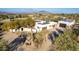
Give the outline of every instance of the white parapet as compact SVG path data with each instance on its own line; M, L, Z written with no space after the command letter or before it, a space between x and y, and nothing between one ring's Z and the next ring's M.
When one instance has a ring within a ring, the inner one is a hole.
M12 32L16 32L16 29L11 29L8 31Z

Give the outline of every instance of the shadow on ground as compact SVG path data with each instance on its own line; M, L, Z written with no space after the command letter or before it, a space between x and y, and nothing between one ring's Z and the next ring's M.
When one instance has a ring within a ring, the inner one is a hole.
M4 34L2 30L0 28L0 39L2 39L2 37Z
M14 51L15 49L15 52L20 45L25 43L26 39L26 35L21 36L21 34L19 37L14 40L8 45L9 49L9 51Z

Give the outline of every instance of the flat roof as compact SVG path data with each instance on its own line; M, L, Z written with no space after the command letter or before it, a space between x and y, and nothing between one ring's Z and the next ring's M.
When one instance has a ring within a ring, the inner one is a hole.
M71 19L65 19L63 20L59 20L62 21L69 22L73 22L73 20Z

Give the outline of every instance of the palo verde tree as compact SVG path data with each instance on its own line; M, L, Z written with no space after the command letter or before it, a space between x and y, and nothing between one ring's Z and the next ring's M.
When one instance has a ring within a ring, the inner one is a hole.
M4 30L8 31L10 28L10 22L4 22L2 26L2 30Z

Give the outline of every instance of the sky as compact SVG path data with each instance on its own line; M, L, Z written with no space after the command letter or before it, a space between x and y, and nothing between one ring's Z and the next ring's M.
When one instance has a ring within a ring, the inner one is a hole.
M47 11L53 13L79 13L79 8L0 8L0 12L4 12L17 13L28 13L41 11Z

